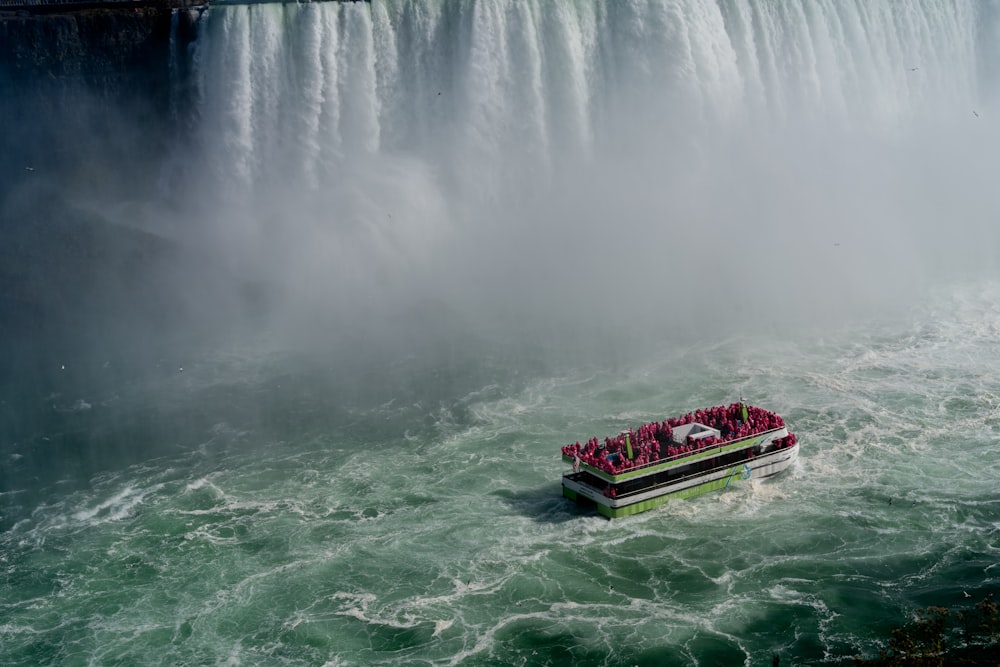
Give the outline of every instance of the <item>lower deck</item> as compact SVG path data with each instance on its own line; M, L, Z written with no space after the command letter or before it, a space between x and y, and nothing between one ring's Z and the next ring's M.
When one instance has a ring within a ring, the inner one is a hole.
M753 448L742 449L695 461L641 477L611 484L586 470L563 475L563 495L580 503L594 503L601 514L610 518L626 516L658 507L672 500L682 499L725 488L735 482L746 479L763 479L783 471L794 463L798 454L798 444L755 455Z

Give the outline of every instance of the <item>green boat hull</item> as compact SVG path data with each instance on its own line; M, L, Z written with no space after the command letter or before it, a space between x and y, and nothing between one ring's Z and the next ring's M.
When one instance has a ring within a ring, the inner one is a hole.
M608 518L619 518L636 514L657 508L673 500L682 500L726 488L731 482L740 478L737 467L732 474L724 478L710 481L622 507L612 507L597 503L598 513ZM564 495L576 501L577 492L564 488Z
M633 515L660 507L674 500L683 500L707 493L724 490L732 484L752 477L756 479L767 478L782 471L794 463L798 455L798 444L790 448L777 450L746 460L741 460L723 468L718 468L705 474L702 481L680 479L676 484L671 484L660 493L645 493L640 490L636 494L647 496L628 504L625 498L602 495L600 488L570 480L570 475L564 476L561 495L580 504L595 505L600 514L610 519ZM736 453L761 439L756 437L745 441ZM619 481L623 476L613 477L605 474L601 476ZM704 457L685 457L686 461L699 460ZM675 467L679 462L670 462L666 466Z

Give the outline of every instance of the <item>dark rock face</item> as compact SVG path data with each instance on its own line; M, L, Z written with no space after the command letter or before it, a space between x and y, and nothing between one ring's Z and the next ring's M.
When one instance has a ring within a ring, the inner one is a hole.
M183 155L184 127L191 121L188 55L196 33L198 10L129 7L54 13L0 13L0 188L0 349L0 397L13 368L32 366L16 356L31 350L41 355L72 340L78 349L99 341L123 341L188 328L193 318L205 316L208 286L193 298L189 286L224 281L193 248L183 248L143 220L144 206L170 204L169 156ZM194 279L204 270L204 281Z
M33 14L19 12L0 21L0 58L9 74L19 78L43 75L55 78L85 78L89 83L96 84L122 80L134 75L138 68L148 69L160 60L165 67L165 48L169 42L171 11L163 9L95 9L53 14Z
M5 93L0 100L0 115L7 131L0 133L0 202L29 177L36 181L43 175L65 189L117 189L129 194L148 185L150 171L173 138L185 86L188 47L194 36L195 11L158 8L88 9L65 13L0 15L0 87Z

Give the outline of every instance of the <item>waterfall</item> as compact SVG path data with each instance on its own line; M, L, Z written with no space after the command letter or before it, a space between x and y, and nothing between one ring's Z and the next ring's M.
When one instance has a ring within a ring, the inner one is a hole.
M818 122L889 128L916 117L981 106L983 93L979 36L992 6L974 0L889 2L745 2L705 0L552 1L548 0L376 1L369 3L322 3L221 6L210 11L199 47L204 112L231 152L237 177L247 179L270 164L292 161L311 173L337 157L349 161L355 154L402 150L426 154L446 143L458 153L433 156L438 160L463 158L491 163L515 155L557 166L562 155L589 155L594 143L614 141L614 126L631 118L664 124L690 123L701 129L763 119L778 123L803 115Z
M671 256L684 271L714 271L734 259L730 251L697 255L675 249L716 246L747 226L758 232L747 246L757 252L812 226L839 226L836 236L882 248L910 235L917 250L906 255L907 268L927 262L924 228L942 222L914 221L930 208L940 215L968 194L968 185L941 183L942 198L905 204L903 194L927 195L921 185L964 169L963 150L971 148L975 165L992 158L980 148L995 130L997 3L974 0L809 0L374 0L370 3L256 4L212 7L205 16L196 48L202 177L209 190L258 224L237 223L254 247L311 255L309 280L324 279L321 265L346 267L358 281L374 265L386 276L427 261L448 265L459 280L473 274L524 291L529 283L510 274L529 271L559 291L636 293L635 305L651 293L636 287L658 280L647 265ZM572 270L574 262L594 262L615 246L634 254L628 276ZM969 233L982 231L995 206L977 198ZM571 280L549 266L555 259L576 276ZM289 238L309 238L308 249L289 247ZM487 246L497 260L469 259ZM776 251L772 261L794 263Z

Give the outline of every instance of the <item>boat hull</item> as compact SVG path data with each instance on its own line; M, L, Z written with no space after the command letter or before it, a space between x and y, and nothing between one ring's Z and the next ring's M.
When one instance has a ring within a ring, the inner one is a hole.
M793 446L779 449L747 461L722 467L632 494L627 498L609 498L593 486L577 481L575 474L568 474L563 477L563 496L578 502L593 502L602 516L616 518L633 515L659 507L673 500L680 500L723 489L746 479L765 479L781 472L792 466L797 458L799 449L797 443Z

